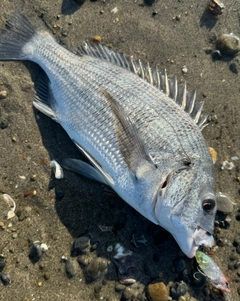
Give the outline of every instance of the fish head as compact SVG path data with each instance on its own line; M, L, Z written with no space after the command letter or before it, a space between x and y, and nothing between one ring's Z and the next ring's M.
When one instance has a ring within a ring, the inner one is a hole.
M213 173L210 168L205 168L200 165L196 166L195 165L170 172L166 177L161 187L158 191L155 207L155 215L160 225L170 232L174 237L183 252L190 258L194 257L197 249L201 245L208 247L212 247L214 244L214 240L212 235L214 230L214 221L217 208L216 204L215 187Z
M229 285L227 280L224 276L222 277L221 277L217 280L219 281L211 281L210 279L210 281L212 284L214 286L220 290L224 292L230 293Z

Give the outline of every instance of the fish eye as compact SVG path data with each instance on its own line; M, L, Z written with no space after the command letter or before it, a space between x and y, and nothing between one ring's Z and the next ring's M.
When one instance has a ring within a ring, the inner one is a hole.
M205 212L209 212L213 210L214 209L216 204L215 200L211 199L205 199L202 204L202 207Z

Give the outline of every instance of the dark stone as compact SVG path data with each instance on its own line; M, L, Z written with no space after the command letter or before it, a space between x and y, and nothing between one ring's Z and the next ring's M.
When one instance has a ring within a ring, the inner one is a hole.
M73 257L75 257L81 255L86 254L90 252L90 241L89 236L82 236L75 239L75 240L72 246L71 255Z
M101 291L102 287L100 284L97 284L94 288L95 293L99 293Z
M240 247L239 245L236 249L236 251L239 255L240 253Z
M236 216L236 220L239 221L240 221L240 214L237 214Z
M207 53L208 55L212 53L212 50L210 49L206 49L205 51L206 55Z
M188 286L182 281L178 282L175 282L172 286L170 290L170 294L173 299L176 299L181 296L185 295L188 290Z
M240 245L239 240L235 238L233 242L233 246L236 247L238 247Z
M152 6L155 2L155 0L144 0L144 4L148 6Z
M176 269L177 273L183 272L183 271L186 267L185 261L182 259L181 259L177 262L176 267Z
M155 10L153 13L152 11L152 15L153 17L157 15L158 14Z
M0 271L1 273L6 265L4 258L5 257L0 256Z
M3 129L7 128L8 126L8 122L5 120L1 118L0 121L0 128Z
M2 282L4 286L6 286L10 284L11 283L10 279L6 274L2 273L1 272L0 277Z
M220 237L219 240L218 238L216 242L217 246L223 247L224 246L224 242Z
M212 52L212 56L213 60L219 60L221 57L221 52L218 50L214 50L216 51Z
M233 261L238 259L238 256L234 253L232 253L229 257L230 260Z
M231 72L235 73L233 74L238 74L238 71L236 63L231 63L233 64L230 64L229 68Z
M24 213L20 210L19 209L16 213L16 217L17 216L19 221L23 221L25 218L25 217Z
M41 243L37 241L32 244L29 256L29 258L33 264L34 264L39 261L42 255L41 244Z
M240 267L240 262L239 261L235 263L234 266L235 269L239 269Z
M77 273L78 266L77 262L71 259L67 259L69 260L66 260L65 265L65 270L68 278L70 278L74 277Z

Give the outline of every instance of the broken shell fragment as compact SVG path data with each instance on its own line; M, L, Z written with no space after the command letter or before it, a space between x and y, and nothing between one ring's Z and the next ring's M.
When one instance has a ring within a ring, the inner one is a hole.
M227 214L227 213L231 213L233 210L233 205L235 204L232 200L227 194L222 194L224 193L220 192L218 193L217 194L217 210Z
M223 34L217 39L216 44L216 48L221 51L221 52L229 55L233 55L237 54L240 50L240 40L235 34L231 33L229 34Z
M55 178L60 179L61 179L65 176L64 175L63 171L60 165L56 160L52 160L50 163L50 165L52 168L55 175Z
M213 164L215 164L217 160L217 152L211 147L209 147L209 150L212 158Z
M3 197L4 199L8 204L10 208L10 210L14 212L16 208L16 205L13 199L7 194L3 194Z
M16 208L16 205L13 199L7 194L3 194L3 198L7 203L10 208L10 210L9 210L7 215L7 219L9 219L15 216L15 213L14 212Z
M211 0L209 4L209 9L213 14L217 16L217 15L221 15L222 14L225 7L223 3L219 0Z

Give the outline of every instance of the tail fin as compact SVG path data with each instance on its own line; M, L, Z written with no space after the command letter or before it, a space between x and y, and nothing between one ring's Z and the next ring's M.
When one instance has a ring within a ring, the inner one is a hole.
M35 30L31 24L27 19L27 18L22 15L16 13L12 17L6 24L6 28L3 32L3 34L0 38L0 60L22 60L27 59L22 50L25 44L32 38L35 33Z

